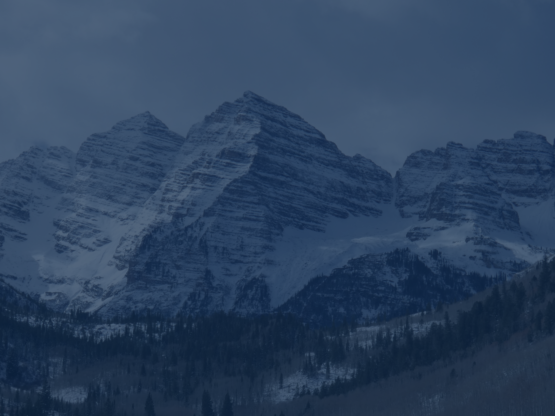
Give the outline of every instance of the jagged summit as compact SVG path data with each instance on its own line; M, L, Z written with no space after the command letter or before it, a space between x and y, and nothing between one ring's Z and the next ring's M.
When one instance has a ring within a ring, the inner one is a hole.
M543 136L518 131L512 139L485 141L474 149L453 142L432 152L423 150L410 155L395 177L362 155L350 157L298 115L247 90L239 99L224 104L191 128L185 139L147 111L116 124L111 130L89 136L75 155L66 149L33 149L0 166L0 276L18 289L38 297L59 311L75 308L112 315L150 306L164 313L204 314L220 309L245 314L267 312L286 302L316 275L327 275L356 258L373 255L361 263L360 280L368 287L391 287L388 293L402 293L406 273L374 275L369 270L384 270L384 254L406 249L425 260L433 252L457 269L491 275L516 272L541 257L546 250L555 252L555 153ZM318 298L345 305L328 292ZM383 283L366 285L368 279L382 279ZM349 297L348 289L336 295Z
M514 133L514 139L518 139L522 140L531 139L546 141L547 143L547 139L545 136L528 131L518 131Z
M265 103L277 106L277 105L271 102L265 98L249 90L248 90L243 93L243 94L242 98L238 98L246 101L249 100L265 102Z
M262 96L255 93L251 91L245 91L242 96L235 100L234 103L239 104L246 106L264 108L267 110L272 109L269 111L284 111L289 112L286 108L271 101ZM300 118L298 115L291 113L293 115Z
M246 91L243 96L237 99L234 103L240 105L245 110L249 110L260 115L266 114L267 115L274 115L282 118L286 121L290 120L294 120L298 123L303 123L305 124L318 133L323 136L317 129L307 123L302 117L297 114L292 112L285 107L277 104L251 91Z
M171 303L178 304L189 313L204 313L215 308L231 309L245 313L262 312L286 299L305 282L298 272L284 273L289 266L279 245L287 229L323 233L333 219L355 216L379 217L382 213L378 205L391 201L391 175L368 160L345 156L318 131L297 115L254 94L248 93L232 103L225 103L203 121L192 128L182 149L182 159L170 174L159 192L160 200L172 200L171 217L159 224L149 237L148 244L139 245L126 278L136 288L149 288L142 296L152 300L156 288L179 281L183 292L175 292L176 299ZM159 207L159 211L168 212L168 208ZM157 270L165 270L162 277ZM192 235L203 235L201 240Z
M301 117L282 106L276 104L250 91L246 91L243 96L232 102L227 102L218 107L213 113L205 117L204 121L194 126L188 136L193 136L196 128L210 124L212 129L222 125L231 126L239 131L254 133L249 137L256 139L264 136L261 132L254 134L256 130L272 130L275 138L279 137L284 142L290 141L294 139L316 143L323 146L332 148L339 152L336 145L325 138L324 134L308 123ZM304 134L290 134L291 131L301 132Z
M456 142L449 141L446 146L447 149L463 149L465 148L463 144Z
M119 131L122 130L168 130L168 128L163 122L153 115L148 111L139 114L128 119L121 121L117 123L113 126L113 130Z

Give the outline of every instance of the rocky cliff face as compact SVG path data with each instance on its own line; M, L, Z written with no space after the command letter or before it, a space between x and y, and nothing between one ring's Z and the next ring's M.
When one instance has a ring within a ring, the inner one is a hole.
M505 279L504 275L486 276L456 268L438 250L432 250L425 256L416 255L407 248L384 253L364 255L351 260L345 266L335 269L328 275L322 275L313 279L300 291L278 308L281 312L294 314L315 325L328 325L389 318L429 310L441 303L458 301Z
M17 159L4 162L0 166L0 258L2 262L2 270L0 274L12 277L19 275L21 271L13 258L7 258L3 255L9 246L16 246L26 243L27 248L35 245L35 239L39 230L49 226L52 220L52 212L59 202L59 196L71 181L74 169L74 155L69 149L54 147L46 149L34 147L20 155ZM31 253L25 252L26 257Z
M505 200L502 194L504 189L495 181L495 174L488 176L486 171L494 169L489 161L482 158L480 153L472 149L466 149L462 145L450 142L447 147L438 149L434 152L426 151L418 152L410 156L396 176L397 196L396 204L403 216L408 217L415 216L424 221L436 220L446 224L458 225L470 221L484 228L495 228L515 231L519 229L519 218L512 205ZM492 159L497 156L490 154Z
M156 303L162 309L178 306L191 313L201 313L222 308L248 313L264 312L292 295L306 277L297 276L296 284L284 288L282 273L285 260L275 260L276 245L287 228L323 233L331 219L354 216L381 217L380 205L392 201L392 178L387 172L361 156L351 158L344 155L318 131L296 115L250 92L232 104L225 104L201 123L193 127L186 139L179 160L158 191L176 205L142 240L130 261L127 287L119 296L125 296L126 301L113 304L128 304L130 299L140 298L140 302ZM173 293L171 302L160 301L169 290ZM162 202L162 195L154 198Z
M555 168L555 154L552 145L548 143L544 136L528 132L521 131L516 133L512 139L504 139L496 141L490 140L485 141L477 147L476 152L479 156L483 170L492 181L496 183L499 189L503 191L510 202L515 206L533 204L553 197Z
M52 147L47 149L34 147L19 156L16 160L10 160L0 164L0 215L3 221L22 224L27 223L31 220L31 214L33 210L39 210L48 203L50 197L66 188L73 175L73 161L74 155L68 149Z
M510 140L486 141L473 150L454 143L433 152L425 150L412 154L394 177L363 156L348 157L300 117L250 92L239 99L223 105L191 129L185 138L172 132L149 112L116 124L109 132L90 136L75 155L65 148L33 148L16 159L0 165L0 274L9 284L61 310L78 308L110 315L148 307L167 313L206 313L222 309L246 314L266 312L285 303L294 312L299 303L327 299L336 304L327 309L338 312L354 292L366 294L350 306L349 316L369 316L395 304L410 308L448 296L465 295L481 287L468 276L509 274L555 250L551 237L555 231L554 150L544 137L520 131ZM404 288L409 261L399 263L395 272L385 272L390 254L404 249L430 269L435 281L441 282L443 272L428 261L429 253L436 249L458 274L458 283L438 292L430 289L419 297ZM317 275L329 276L334 285L311 284L310 296L287 302ZM389 303L378 299L387 286L396 294ZM346 286L330 298L328 287L340 287ZM353 265L357 273L343 272ZM383 276L397 273L395 281ZM372 313L371 305L383 305Z
M4 195L2 199L5 211L1 221L16 231L4 232L14 242L4 246L10 258L3 260L0 268L2 275L11 276L12 284L18 289L38 295L51 306L61 309L76 307L94 309L124 284L125 268L118 268L113 256L123 233L135 220L137 211L155 191L171 166L172 161L184 140L147 112L115 125L109 132L91 136L83 143L76 156L66 149L51 148L45 149L33 148L13 161L6 162L0 188Z
M69 185L64 190L63 201L60 207L64 212L57 223L56 248L57 253L71 253L81 250L94 250L112 242L113 230L106 228L106 222L114 222L111 227L134 221L135 211L144 204L157 190L172 165L173 160L184 141L182 137L170 131L163 123L147 112L117 124L107 133L91 135L80 148L76 156L75 173Z

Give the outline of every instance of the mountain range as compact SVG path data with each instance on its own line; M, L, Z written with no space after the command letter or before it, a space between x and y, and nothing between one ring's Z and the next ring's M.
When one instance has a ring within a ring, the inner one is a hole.
M221 309L247 315L279 310L291 312L310 320L342 318L357 320L420 310L428 305L463 298L521 270L555 250L555 150L543 135L520 131L511 139L485 140L473 150L452 142L434 151L422 150L410 155L395 176L361 155L349 156L299 116L249 91L232 103L226 103L192 127L185 137L169 130L165 124L147 112L116 124L111 130L88 137L76 153L62 147L35 147L0 165L0 277L12 287L59 311L81 310L111 316L149 308L165 314L207 314Z

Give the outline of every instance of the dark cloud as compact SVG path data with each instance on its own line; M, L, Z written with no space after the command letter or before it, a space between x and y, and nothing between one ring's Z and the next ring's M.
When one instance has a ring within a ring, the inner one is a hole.
M115 122L148 109L181 135L224 101L236 99L245 90L252 90L302 115L348 154L361 153L393 172L412 150L439 147L451 140L471 146L487 138L510 137L515 130L532 130L552 138L555 134L555 82L555 55L553 51L555 2L545 0L469 0L462 2L431 0L376 0L371 2L359 0L203 0L183 2L164 0L99 0L92 2L69 0L6 0L0 6L0 161L14 156L36 142L65 145L75 150L90 133L109 129Z

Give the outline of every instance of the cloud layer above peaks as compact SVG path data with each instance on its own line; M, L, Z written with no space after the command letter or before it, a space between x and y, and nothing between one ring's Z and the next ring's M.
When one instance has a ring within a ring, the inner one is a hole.
M300 114L348 154L361 153L391 171L398 169L408 154L421 148L435 148L453 140L471 146L485 139L509 138L515 130L533 130L552 139L555 134L554 72L555 56L552 51L555 28L550 19L555 13L554 1L489 0L460 2L394 0L369 2L357 0L255 0L211 0L180 2L164 0L74 1L8 0L0 3L0 148L0 160L14 157L35 142L67 146L75 150L90 133L109 129L116 122L148 109L177 132L185 135L191 125L225 101L234 100L246 90L253 91Z

